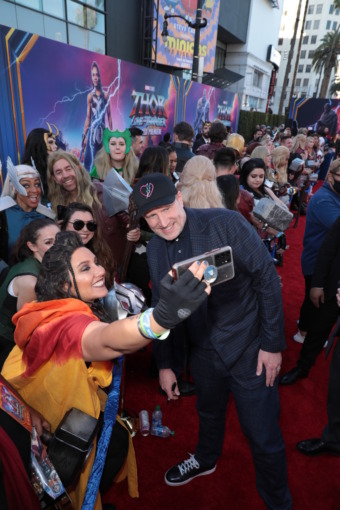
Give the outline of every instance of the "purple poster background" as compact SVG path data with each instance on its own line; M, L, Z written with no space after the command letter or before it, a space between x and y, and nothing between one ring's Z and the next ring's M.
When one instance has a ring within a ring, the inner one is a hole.
M209 121L219 118L236 132L239 114L237 96L226 91L186 80L164 73L23 32L0 25L0 93L3 100L0 105L0 158L2 162L6 161L8 154L16 164L23 155L26 138L31 130L38 127L47 128L47 123L58 127L61 142L79 157L82 153L82 141L87 113L87 97L93 89L91 74L91 66L94 61L98 64L102 86L107 98L107 106L111 113L111 126L107 114L104 115L104 124L112 129L122 130L133 125L142 128L148 145L158 144L166 132L172 133L174 124L182 120L198 125L203 119L202 114L208 114ZM200 99L205 96L208 100L209 112L205 107L198 109L198 103L202 106ZM5 165L3 165L3 179L5 175Z
M328 127L331 135L340 134L340 99L331 99L309 98L301 97L303 98L294 99L291 104L290 107L289 117L297 122L298 127L312 127L312 129L316 130L320 127Z

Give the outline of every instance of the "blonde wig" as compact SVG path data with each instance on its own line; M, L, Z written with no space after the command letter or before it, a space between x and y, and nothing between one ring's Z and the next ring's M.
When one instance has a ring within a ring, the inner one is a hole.
M187 161L180 176L180 181L178 187L181 193L183 200L185 206L193 208L223 208L224 206L222 195L217 185L216 178L215 168L212 162L206 156L195 156Z
M272 165L276 174L276 182L281 186L287 183L287 173L288 163L290 152L288 148L284 146L278 146L273 150L272 155Z
M254 158L259 158L263 160L266 166L266 174L268 175L270 169L271 168L267 166L267 162L266 160L269 154L268 155L269 151L268 148L265 146L260 145L253 150L250 156L252 160Z
M59 149L48 156L47 175L49 194L49 198L53 210L57 213L57 206L60 205L68 206L70 203L76 201L70 195L70 193L63 189L60 185L56 183L53 177L53 167L56 162L62 159L66 160L71 165L75 172L78 192L77 202L83 203L92 208L94 204L101 206L95 187L92 185L90 177L87 171L75 155Z
M297 135L295 136L297 137L293 138L293 144L292 151L291 151L293 154L297 152L298 148L299 149L305 150L306 146L306 141L307 137L303 134L302 133Z
M124 159L122 176L129 184L133 184L139 165L139 161L132 149L131 149ZM94 162L99 179L104 180L107 174L111 170L112 166L110 155L103 146L98 152L95 157Z

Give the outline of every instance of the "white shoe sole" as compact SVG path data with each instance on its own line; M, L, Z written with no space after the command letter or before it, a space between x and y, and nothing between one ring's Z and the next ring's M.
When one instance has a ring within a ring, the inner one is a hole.
M181 486L189 483L196 478L199 477L211 474L216 470L216 464L212 469L205 471L194 476L190 478L185 481L181 482L169 482L166 478L166 476L167 472L164 477L165 483L169 486Z
M293 336L293 340L298 343L303 344L305 340L305 336L302 336L299 331L298 333L297 333Z

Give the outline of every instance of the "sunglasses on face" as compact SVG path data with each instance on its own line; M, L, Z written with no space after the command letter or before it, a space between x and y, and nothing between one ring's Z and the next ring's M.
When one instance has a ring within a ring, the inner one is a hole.
M80 231L81 230L86 226L89 231L91 232L95 232L97 228L97 226L96 222L92 221L89 221L85 222L81 220L77 220L73 222L68 222L70 223L74 226L73 227L76 231Z

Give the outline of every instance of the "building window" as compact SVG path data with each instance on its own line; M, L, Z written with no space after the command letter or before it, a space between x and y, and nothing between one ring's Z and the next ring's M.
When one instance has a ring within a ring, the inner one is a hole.
M303 81L303 87L307 87L309 82L309 80L305 78Z
M308 14L313 14L314 12L314 5L310 5L308 8Z
M312 25L312 22L313 21L309 20L305 22L305 28L306 30L310 30Z
M305 73L306 71L306 73L310 73L311 71L311 67L313 66L309 65L306 65Z
M329 9L329 14L333 14L334 10L334 4L332 4Z
M334 21L332 26L332 30L334 30L335 31L337 27L337 23L338 22Z
M301 73L302 73L304 69L304 66L300 64L298 67L298 71L296 72Z
M261 88L263 76L263 73L262 73L254 68L253 81L253 86L260 88Z
M105 18L105 0L11 0L16 6L16 11L17 25L12 25L21 30L26 30L53 39L101 53L105 53L106 41ZM37 10L40 14L32 13ZM32 25L32 18L34 21Z
M318 30L320 25L320 20L314 20L313 28L314 30Z
M299 78L295 80L295 85L296 87L300 87L301 83L301 79Z
M308 58L313 58L314 56L315 51L314 50L310 50L308 54Z
M302 44L308 44L309 40L309 36L304 36L302 42Z
M306 50L302 50L300 54L300 59L304 59L306 56Z
M316 7L316 14L321 14L322 12L323 4L317 4Z
M339 15L340 9L336 9L335 12L336 15Z
M225 67L226 52L225 48L222 48L218 46L216 46L215 59L215 69L220 69Z
M330 30L331 25L331 21L329 19L326 24L326 30Z
M317 37L318 36L314 35L312 36L311 37L311 44L315 44L317 41Z
M283 38L279 38L278 43L278 45L282 45L283 43Z

